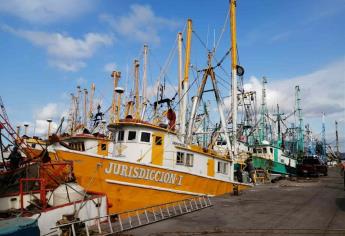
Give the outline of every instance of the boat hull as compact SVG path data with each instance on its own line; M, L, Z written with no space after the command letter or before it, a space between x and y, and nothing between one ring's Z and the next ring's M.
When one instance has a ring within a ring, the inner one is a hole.
M57 157L64 160L69 160L73 161L73 170L78 183L88 191L101 192L106 194L109 201L109 212L114 213L122 211L135 209L179 200L198 195L207 195L214 196L232 192L234 185L238 185L240 191L251 186L234 182L218 180L213 178L183 172L148 164L128 162L123 160L106 158L101 156L88 154L69 150L56 150Z
M285 164L259 157L255 156L253 156L253 164L256 169L262 169L270 171L271 173L288 175L291 174L295 174L296 170L297 169L286 165Z

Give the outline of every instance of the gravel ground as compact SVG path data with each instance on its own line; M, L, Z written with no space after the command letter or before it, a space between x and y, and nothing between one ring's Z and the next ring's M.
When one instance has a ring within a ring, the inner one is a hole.
M292 181L284 179L274 183L258 185L251 189L241 192L239 196L234 196L226 195L218 197L212 199L213 207L146 226L127 232L123 235L145 236L143 235L157 236L166 235L170 236L203 235L213 235L217 236L230 235L339 235L345 235L345 193L343 185L343 180L339 174L338 168L329 168L329 176L325 177L296 179Z

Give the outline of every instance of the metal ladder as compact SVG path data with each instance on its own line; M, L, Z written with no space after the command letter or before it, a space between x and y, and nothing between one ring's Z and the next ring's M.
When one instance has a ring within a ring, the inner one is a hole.
M108 215L100 217L91 218L84 220L71 222L51 228L60 230L63 229L67 229L70 233L69 235L75 236L84 233L88 236L93 235L103 236L108 235L112 235L157 222L175 217L197 211L212 206L212 204L209 197L205 195L186 199L143 208ZM95 223L90 227L90 221Z

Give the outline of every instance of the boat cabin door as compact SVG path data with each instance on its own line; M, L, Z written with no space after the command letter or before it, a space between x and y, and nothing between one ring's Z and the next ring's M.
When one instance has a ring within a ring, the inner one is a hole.
M159 132L154 132L152 135L152 156L151 163L155 165L163 165L164 146L164 134Z

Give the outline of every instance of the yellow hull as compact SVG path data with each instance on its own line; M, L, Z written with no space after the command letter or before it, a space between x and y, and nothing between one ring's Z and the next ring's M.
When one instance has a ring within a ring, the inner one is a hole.
M58 158L65 160L72 160L74 173L79 184L89 191L101 192L106 194L110 204L109 211L111 213L135 209L168 202L184 199L192 196L205 194L213 196L228 193L233 191L234 183L214 179L210 178L144 164L134 163L118 160L109 159L99 156L93 156L83 153L78 152L57 150L56 153ZM250 187L247 185L239 185L239 190Z

